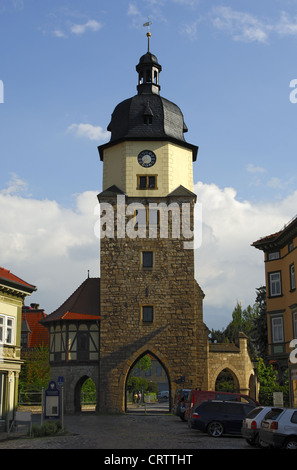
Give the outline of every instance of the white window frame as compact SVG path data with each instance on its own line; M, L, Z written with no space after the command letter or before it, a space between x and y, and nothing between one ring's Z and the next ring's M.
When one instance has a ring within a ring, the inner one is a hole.
M268 255L268 261L275 260L280 258L280 253L279 251L275 251L273 252L269 252Z
M278 316L276 317L272 317L271 322L271 326L272 342L275 343L283 343L284 341L284 335L283 322L283 318L282 316Z
M15 344L15 318L13 317L8 316L4 315L0 315L0 344L4 344L13 345Z
M281 271L275 271L277 272L273 272L269 273L269 293L270 297L280 296L282 294L281 279Z

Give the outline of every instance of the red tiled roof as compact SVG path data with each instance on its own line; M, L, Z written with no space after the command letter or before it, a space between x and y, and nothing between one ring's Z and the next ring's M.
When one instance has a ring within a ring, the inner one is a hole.
M24 309L22 315L22 326L25 321L29 328L30 332L28 336L28 340L27 347L30 348L37 347L42 345L45 346L49 346L49 333L46 327L45 327L40 324L40 320L45 319L46 315L43 310Z
M277 232L261 238L253 243L252 242L252 246L264 251L277 246L280 247L287 243L289 239L296 236L297 232L297 216L296 216L284 226L281 230Z
M87 315L82 313L66 312L61 318L61 319L66 320L89 320L100 319L100 316L92 315Z
M100 320L100 278L87 278L65 302L55 311L41 320L42 325L50 322L62 320Z
M20 278L16 276L8 270L2 267L0 267L0 283L5 283L5 285L7 285L11 287L20 287L26 290L27 291L31 292L36 290L36 287L26 282Z

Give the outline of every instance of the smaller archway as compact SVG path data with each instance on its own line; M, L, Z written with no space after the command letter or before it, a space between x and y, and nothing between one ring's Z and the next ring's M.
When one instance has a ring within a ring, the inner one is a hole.
M85 375L79 379L75 387L74 394L74 406L75 412L88 411L95 411L96 407L96 398L97 394L96 390L96 386L93 380L89 377Z
M227 368L221 371L218 375L216 379L215 386L215 390L218 391L223 391L228 392L239 393L240 390L239 383L238 379L234 372Z
M125 412L138 412L145 411L146 413L155 412L169 412L171 405L171 386L168 371L156 355L149 351L146 351L135 360L130 368L126 378L125 389Z

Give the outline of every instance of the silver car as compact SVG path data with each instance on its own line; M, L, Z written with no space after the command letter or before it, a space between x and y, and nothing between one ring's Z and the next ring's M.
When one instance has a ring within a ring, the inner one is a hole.
M280 407L281 408L272 408L270 412L266 415L261 424L261 427L259 432L260 440L267 444L277 448L292 449L297 449L297 409L284 408Z
M249 445L260 447L266 447L260 442L259 435L259 430L261 426L262 421L269 411L271 411L272 407L259 406L250 411L246 417L243 421L241 431L243 436L246 440Z

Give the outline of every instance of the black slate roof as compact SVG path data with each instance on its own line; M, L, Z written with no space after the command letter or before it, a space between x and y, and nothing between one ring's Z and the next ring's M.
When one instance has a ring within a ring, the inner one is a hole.
M184 134L187 130L181 110L176 104L156 94L145 94L137 95L120 103L114 110L108 129L111 133L110 143L125 138L139 138L143 139L150 138L166 138L170 137L185 142ZM152 117L151 124L146 124L144 118L149 115Z

